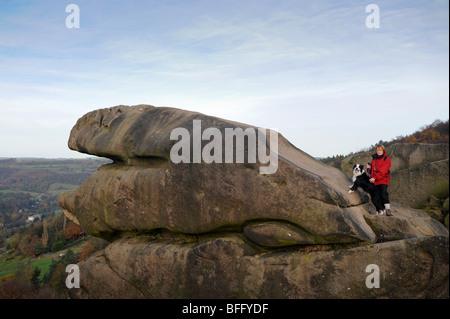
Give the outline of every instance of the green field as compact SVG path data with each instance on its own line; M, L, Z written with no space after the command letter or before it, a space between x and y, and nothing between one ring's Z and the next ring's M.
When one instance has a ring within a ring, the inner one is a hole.
M60 254L66 253L68 249L72 250L76 254L81 252L85 243L91 238L87 237L77 241L72 244L67 246L60 250L52 253L48 253L41 256L35 258L31 257L26 257L19 253L13 252L7 253L0 255L0 278L20 270L23 274L24 273L30 272L36 268L40 269L41 272L39 277L40 281L49 269L49 267L53 260L57 260L60 259Z
M25 257L17 255L13 257L13 261L6 260L0 257L0 278L16 272L20 270L22 273L31 271L36 268L40 269L41 271L39 278L41 281L45 274L49 269L50 263L51 265L52 259L50 258L44 258L32 260L32 258L30 257L23 258Z
M52 183L47 191L47 193L54 195L58 195L63 192L76 189L79 185L70 184L60 183Z
M37 268L41 271L39 276L39 280L42 280L49 269L50 264L51 264L53 259L47 258L41 258L43 259L38 259L33 261L30 265L31 268L33 269Z
M33 258L29 257L24 257L18 254L12 254L6 253L2 255L0 255L0 277L8 274L14 271L30 261Z

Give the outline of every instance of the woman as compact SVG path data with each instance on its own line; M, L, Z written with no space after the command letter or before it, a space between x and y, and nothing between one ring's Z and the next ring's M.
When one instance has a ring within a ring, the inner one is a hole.
M385 211L387 216L393 216L391 211L389 198L387 190L391 176L390 172L391 164L391 159L387 156L384 145L380 144L376 146L376 154L372 155L373 158L371 163L367 165L367 170L370 176L371 176L370 181L372 183L376 186L381 196L383 203L385 207ZM380 213L381 215L384 213Z

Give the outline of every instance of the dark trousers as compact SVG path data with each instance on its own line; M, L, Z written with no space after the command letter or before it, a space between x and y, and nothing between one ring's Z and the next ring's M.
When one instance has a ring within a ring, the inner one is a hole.
M379 184L381 185L376 185L377 188L382 200L383 204L385 204L390 203L388 194L387 189L388 189L388 185L384 184Z

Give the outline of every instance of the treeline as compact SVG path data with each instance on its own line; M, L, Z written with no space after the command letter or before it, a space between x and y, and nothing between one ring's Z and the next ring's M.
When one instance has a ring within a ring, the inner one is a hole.
M70 298L69 291L65 285L65 281L67 277L66 268L68 264L75 264L86 259L90 255L94 252L105 247L105 242L97 238L92 237L84 245L80 253L75 253L72 249L67 249L66 253L58 259L52 259L47 271L43 275L38 267L27 270L24 268L0 278L0 299L43 299Z
M65 279L67 275L64 268L69 264L73 264L85 259L89 254L104 247L106 241L96 238L85 237L80 227L63 216L57 201L57 197L60 192L71 189L79 185L102 165L110 161L105 159L74 160L5 159L0 161L0 260L9 272L4 271L0 277L0 298L67 298L68 289L65 285ZM31 222L27 218L34 215L39 216ZM58 255L62 248L67 250L63 256ZM16 257L20 265L11 269L11 265L16 265ZM71 248L76 247L77 254ZM48 256L57 256L55 260Z
M91 168L93 163L97 164L101 164L110 161L102 158L78 159L61 159L27 158L23 159L17 158L9 158L1 160L1 162L12 164L16 164L32 166L50 166L71 165L75 164L87 169Z
M29 170L7 167L2 167L0 170L0 189L18 189L22 191L28 192L43 193L47 192L51 184L56 183L79 185L93 173L92 171L88 171L75 173L57 173L45 170Z
M412 143L410 144L419 143L432 144L449 143L449 120L443 121L439 120L435 120L432 124L426 125L422 127L418 130L412 134L405 136L398 136L394 138L389 141L385 141L381 140L367 148L359 151L362 152L374 150L375 146L379 144L382 144L387 147L387 146L398 143ZM336 155L321 159L322 162L333 167L340 168L342 160L346 157L354 154L353 152L346 155Z
M82 229L71 221L67 221L64 215L61 213L52 217L46 218L42 221L39 220L28 226L22 227L14 234L12 239L7 243L6 250L14 250L24 255L34 257L49 252L54 252L64 248L64 246L83 236Z
M387 144L402 143L424 143L428 144L449 143L449 120L444 122L440 120L435 120L432 124L424 126L412 134L407 136L400 136L388 142Z
M16 159L5 159L0 161L0 190L9 190L13 189L28 192L43 193L47 192L52 184L57 183L75 185L79 185L97 170L100 165L110 162L110 160L104 159L64 160L54 160L50 159L46 160Z
M40 256L45 257L46 253L56 253L64 249L68 248L66 252L56 259L52 259L47 271L41 275L41 270L37 267L29 269L25 266L16 271L4 276L0 277L0 299L31 298L68 298L68 290L65 284L65 279L68 275L65 271L66 266L70 264L75 264L86 259L91 254L96 251L105 247L108 243L101 239L93 237L86 237L79 226L65 218L66 217L61 213L53 217L47 218L42 221L37 221L25 227L21 227L14 235L11 241L7 244L8 254L13 256L18 255L36 260L36 257ZM78 254L69 248L75 243L79 243L80 238L82 241L86 240Z
M57 195L63 191L72 189L78 186L93 173L97 170L99 166L110 161L106 159L82 159L78 160L70 159L65 160L57 159L2 159L0 162L0 251L3 246L2 242L8 237L13 235L15 231L18 227L26 225L28 216L39 214L41 218L51 216L60 209L57 200Z
M28 216L38 214L45 216L48 216L60 209L59 205L57 201L57 196L46 195L42 195L38 198L34 198L28 193L8 193L4 194L0 193L0 222L4 227L9 228L19 227L25 225Z
M47 272L42 277L40 269L36 267L29 271L19 270L6 276L0 277L0 299L54 299L69 298L67 287L65 287L65 279L67 275L64 268L69 264L73 264L78 261L78 257L70 248L65 255L61 259L52 261Z

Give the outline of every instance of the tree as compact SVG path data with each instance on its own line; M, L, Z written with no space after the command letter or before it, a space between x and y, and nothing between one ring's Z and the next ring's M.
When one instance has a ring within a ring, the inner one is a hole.
M62 256L61 263L64 265L75 264L77 261L77 257L74 252L70 249L69 248L63 257Z
M36 289L38 289L40 285L40 281L39 277L41 273L41 271L40 269L36 267L34 270L31 278L31 282L35 288Z
M91 254L95 251L95 247L91 239L87 243L85 243L81 252L79 255L79 257L78 261L82 261L84 260Z
M41 242L37 242L34 247L34 251L36 255L40 255L45 253L47 250L46 246L44 246Z
M64 244L63 241L59 241L55 243L52 246L51 251L54 252L58 251L64 248Z
M55 260L52 259L52 261L49 266L48 270L45 274L43 278L43 284L46 285L51 279L59 264L59 261Z
M24 279L25 277L23 273L19 270L12 276L10 280L3 282L0 286L0 299L24 299L31 298L33 295L35 290L33 286L30 281Z
M82 230L80 226L71 221L69 221L66 225L66 229L64 230L65 238L68 239L72 239L72 240L78 237L82 232Z
M67 265L59 264L57 262L57 265L54 270L51 274L51 276L47 284L51 287L54 294L62 298L66 298L68 297L69 289L66 287L65 280L67 278L67 274L65 271Z
M46 219L44 219L43 224L42 244L45 247L47 247L48 243L49 236L48 231L48 223Z

